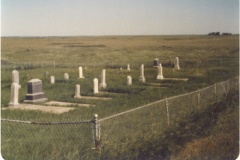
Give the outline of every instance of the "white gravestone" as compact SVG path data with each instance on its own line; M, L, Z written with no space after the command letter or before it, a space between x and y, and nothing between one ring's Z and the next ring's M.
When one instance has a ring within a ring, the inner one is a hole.
M105 89L107 85L106 84L106 70L104 69L102 70L101 79L100 88L101 88Z
M130 65L128 63L127 67L127 71L130 71Z
M132 85L132 77L131 76L127 76L127 85Z
M179 62L179 58L177 56L175 59L174 65L174 69L179 70L180 70Z
M140 74L139 81L144 82L146 81L144 74L144 65L143 63L140 67Z
M99 93L98 88L98 79L96 78L94 78L93 83L93 93Z
M163 79L164 77L163 78L162 66L163 65L159 64L158 69L158 74L156 79Z
M85 78L83 75L83 70L81 66L79 68L79 78Z
M19 84L19 72L17 70L13 70L12 75L12 83L16 83Z
M69 74L68 73L64 73L64 80L69 80Z
M50 76L50 82L51 84L55 84L55 77L54 76Z
M75 88L75 94L74 98L81 98L80 91L80 85L76 85Z
M28 91L26 95L24 103L25 102L30 102L35 103L44 102L48 100L45 96L44 92L42 90L42 81L39 79L31 79L28 83L28 87L27 85Z
M12 83L11 88L11 96L9 106L15 106L19 105L18 101L19 97L19 90L21 87L22 86L17 83Z

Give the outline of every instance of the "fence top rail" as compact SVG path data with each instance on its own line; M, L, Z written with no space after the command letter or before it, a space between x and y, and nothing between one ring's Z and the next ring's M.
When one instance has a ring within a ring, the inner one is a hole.
M61 122L42 122L26 121L19 120L5 119L1 119L1 121L10 122L23 123L28 124L43 125L60 125L69 124L73 124L88 123L94 123L94 120L91 120L77 121Z

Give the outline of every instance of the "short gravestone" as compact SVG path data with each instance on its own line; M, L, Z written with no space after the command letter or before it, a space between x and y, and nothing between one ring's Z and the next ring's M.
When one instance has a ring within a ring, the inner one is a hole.
M48 78L49 72L47 70L45 73L45 77Z
M18 101L19 97L19 90L21 87L22 86L17 83L12 83L11 88L11 94L9 106L15 106L19 105Z
M158 74L156 79L163 79L162 65L160 64L159 63L158 70Z
M127 71L130 71L130 65L128 63L127 67Z
M131 76L127 76L127 85L132 85L132 77Z
M69 74L68 73L64 73L64 80L69 80Z
M51 84L55 84L55 77L54 76L50 76L50 82Z
M140 67L140 74L139 81L144 82L146 81L144 74L144 67L143 63Z
M79 78L85 78L83 75L83 71L81 65L79 68Z
M93 93L99 93L98 88L98 79L96 78L94 78L93 83Z
M158 67L159 65L159 59L157 58L155 58L153 64L154 62L153 67Z
M75 94L74 98L81 98L80 91L80 85L76 85L75 88Z
M174 65L174 69L179 70L180 70L179 62L179 58L177 56L175 59Z
M99 87L105 89L107 87L106 80L106 71L104 68L102 71L101 78L101 82Z
M13 70L12 75L12 83L16 83L19 84L19 72L17 70Z
M33 103L44 102L48 100L45 96L44 92L42 90L42 81L39 79L33 79L29 81L28 80L28 85L27 87L28 89L24 102L29 102Z

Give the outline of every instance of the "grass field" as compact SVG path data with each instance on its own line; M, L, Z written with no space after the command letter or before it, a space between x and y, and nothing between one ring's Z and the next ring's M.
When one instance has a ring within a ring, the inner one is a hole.
M168 97L196 90L239 75L239 36L107 36L105 37L68 37L2 38L1 77L1 105L3 109L8 105L10 98L11 74L13 69L18 69L20 74L20 84L21 86L19 98L20 104L24 100L27 89L27 82L33 78L40 78L43 82L43 90L50 101L58 101L95 104L95 107L85 108L79 108L64 114L58 115L36 111L6 110L2 110L2 118L44 121L62 121L68 119L72 120L81 119L92 119L93 114L97 113L101 119L102 118ZM105 94L96 96L103 96L112 97L112 100L106 101L75 99L73 97L76 83L81 85L81 95L86 96L92 96L92 84L93 78L100 78L101 69L106 69L106 79L107 87L105 91L122 94ZM188 78L188 82L166 80L160 81L156 79L157 71L152 67L154 58L158 58L163 66L163 76L167 78ZM88 156L90 152L84 152L84 154L71 152L71 156L65 153L57 153L58 147L46 152L47 155L56 155L56 157L65 157ZM145 74L147 83L141 83L138 81L140 64L145 64ZM172 68L172 64L175 57L179 57L181 70L175 72ZM78 67L83 65L83 73L86 79L78 79ZM129 74L133 77L133 86L126 86L126 78ZM49 76L54 75L57 83L51 86ZM63 73L69 73L70 77L70 81L63 81ZM2 144L2 149L11 149L7 141L3 141L7 144ZM159 83L163 88L150 86L149 83ZM130 72L126 71L127 63L132 67ZM56 134L57 129L52 129L50 136ZM37 155L45 152L40 149L39 153L34 153ZM76 147L74 150L85 150ZM46 70L50 74L46 78ZM25 131L18 131L24 135ZM123 71L118 71L121 66ZM34 130L37 132L37 126ZM38 158L47 158L43 156Z

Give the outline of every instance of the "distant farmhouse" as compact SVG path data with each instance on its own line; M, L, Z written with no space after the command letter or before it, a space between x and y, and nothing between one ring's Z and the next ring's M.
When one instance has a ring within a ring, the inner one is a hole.
M217 36L221 35L220 32L211 32L207 35L213 36ZM222 35L233 35L230 33L222 33Z

